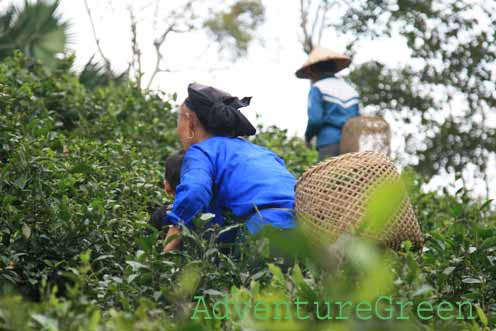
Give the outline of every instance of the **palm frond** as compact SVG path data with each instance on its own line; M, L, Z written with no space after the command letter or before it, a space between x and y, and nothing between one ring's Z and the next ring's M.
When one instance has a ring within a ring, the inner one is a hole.
M79 75L79 82L84 85L89 89L94 89L98 87L112 85L110 84L118 85L122 84L128 81L128 75L127 71L119 74L110 71L103 65L95 61L94 60L94 56L92 56L89 61L88 61Z
M67 43L70 43L69 22L63 20L57 12L59 1L54 1L40 0L34 3L31 3L25 0L22 8L11 5L4 13L0 15L0 59L11 54L16 49L20 49L28 56L37 60L52 68L57 62L56 55L65 51Z

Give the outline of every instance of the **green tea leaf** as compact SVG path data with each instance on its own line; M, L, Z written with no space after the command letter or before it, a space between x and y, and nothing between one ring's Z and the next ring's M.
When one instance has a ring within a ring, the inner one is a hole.
M488 324L488 319L485 313L479 305L475 305L477 312L478 315L481 322L484 326L487 326Z
M28 239L30 238L32 233L31 229L32 228L27 225L28 224L23 224L22 228L22 232L25 238Z

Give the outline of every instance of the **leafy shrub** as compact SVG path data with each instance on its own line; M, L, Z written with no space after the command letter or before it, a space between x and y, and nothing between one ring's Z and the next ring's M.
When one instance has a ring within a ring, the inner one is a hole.
M20 54L0 65L0 101L2 130L0 134L0 152L3 164L0 170L1 210L0 277L19 285L34 297L41 281L60 279L61 272L76 265L81 252L91 247L95 256L113 255L116 262L123 258L137 234L141 231L148 217L148 210L164 199L159 185L162 172L162 160L178 146L172 128L175 124L175 116L171 111L171 104L162 100L158 95L143 95L133 86L101 89L89 94L71 74L58 72L52 75L38 65L30 63ZM105 266L115 271L121 268L117 262Z
M213 241L221 229L203 229L204 220L196 219L199 232L185 232L185 250L163 254L160 233L145 236L149 211L166 200L160 185L165 156L178 148L175 133L175 114L171 110L175 98L166 95L144 94L132 85L113 86L87 91L68 70L49 73L37 64L28 62L21 54L0 64L0 283L5 293L0 298L0 330L208 330L275 329L302 330L335 327L361 329L379 327L383 329L487 329L496 323L496 256L496 217L489 203L474 203L463 189L455 195L421 192L422 178L415 177L411 189L411 198L426 236L426 245L422 255L409 251L407 242L402 252L385 252L366 242L357 241L346 249L347 258L339 270L328 258L323 261L316 258L301 237L285 237L282 243L306 254L290 265L270 254L270 247L282 239L250 238L238 243L228 252ZM225 296L247 300L293 300L298 297L317 302L326 298L363 299L379 294L392 294L398 299L438 303L442 300L469 300L477 305L478 322L452 321L395 321L379 324L351 321L329 323L312 319L298 323L294 321L214 320L191 321L190 317L195 304L193 295L204 295L208 305ZM282 156L291 171L298 176L316 160L316 152L305 148L303 141L276 127L259 128L260 132L252 141L266 146ZM66 68L71 67L71 59L67 59Z
M179 148L175 135L176 115L171 111L173 102L164 101L167 95L145 94L132 85L104 88L88 92L70 72L72 57L61 67L68 70L50 71L18 54L0 64L0 160L2 164L0 171L1 208L0 215L0 279L14 284L32 298L38 298L40 285L45 281L58 283L61 291L64 287L64 272L78 266L80 253L91 248L93 256L105 272L122 272L125 257L138 247L136 239L142 235L150 210L164 201L160 183L163 170L163 161L170 152ZM288 139L281 130L280 139ZM299 162L292 156L292 165Z
M257 135L252 140L254 143L265 146L275 152L285 160L286 165L295 176L299 177L306 169L317 162L317 154L316 150L308 149L302 139L297 137L288 137L287 130L272 126L265 128L259 124Z

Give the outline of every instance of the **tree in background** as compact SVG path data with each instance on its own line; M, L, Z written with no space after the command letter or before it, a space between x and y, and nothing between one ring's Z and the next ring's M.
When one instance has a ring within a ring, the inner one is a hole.
M78 78L80 83L81 83L89 89L94 89L98 87L104 86L108 86L112 84L120 85L128 81L128 73L124 72L119 74L113 73L115 72L109 70L106 66L94 60L94 56L92 56L79 74Z
M22 7L11 4L0 16L0 61L14 54L14 50L20 50L30 59L41 63L50 70L59 69L65 70L65 62L61 61L59 56L65 53L71 40L70 23L63 20L57 12L61 1L47 1L41 0L36 2L25 1ZM121 83L127 79L126 73L116 74L105 67L95 62L92 57L78 75L79 81L87 87L91 89L101 86L105 86L111 83Z
M306 54L309 54L315 47L320 45L324 32L328 27L329 29L330 19L329 15L335 8L341 4L341 1L334 1L324 0L320 1L310 0L300 0L299 4L300 14L300 27L301 31L300 40L303 49Z
M166 47L166 41L174 35L198 32L203 32L214 41L219 51L230 51L233 60L247 54L248 45L256 38L255 30L265 21L265 10L260 0L241 0L231 1L227 3L215 0L204 1L194 0L185 1L182 5L176 8L170 8L170 3L164 4L168 7L164 9L163 2L156 0L150 2L139 8L131 5L127 8L129 13L131 33L131 46L132 54L127 72L136 82L139 87L149 89L158 74L177 71L166 66L165 61L167 52L171 53L171 49ZM146 24L139 17L140 12L144 12L149 7L153 7L153 30L158 32L153 39L153 45L155 62L153 70L149 73L145 73L143 62L143 49L138 40L138 34L141 24ZM85 4L88 16L90 20L97 49L107 71L112 72L111 63L103 50L91 8L86 0ZM149 74L148 82L143 81L145 74Z
M202 24L214 38L222 49L231 48L234 56L242 56L246 55L250 43L255 37L255 31L259 25L263 23L265 18L264 8L260 1L256 0L242 0L233 4L223 11L215 13Z
M342 37L351 39L349 51L355 53L363 41L386 37L404 38L411 52L411 64L400 68L390 68L379 62L370 62L353 68L349 77L360 91L363 105L377 110L379 114L389 113L401 122L408 124L413 119L419 119L420 126L417 134L406 136L407 153L418 156L418 162L414 167L421 173L430 177L443 172L455 174L462 179L467 178L466 167L471 164L475 170L474 176L485 178L487 196L489 195L488 160L496 153L496 125L489 123L496 107L495 65L496 53L494 26L496 22L496 3L483 1L432 0L419 2L398 0L374 1L324 1L317 5L311 0L301 0L302 47L307 54L321 40L323 32L332 29ZM334 9L331 17L330 8Z
M57 65L57 60L56 55L64 52L67 44L70 39L70 35L68 32L69 24L61 19L60 15L55 14L60 1L40 1L32 3L25 0L22 8L11 4L0 17L0 60L12 55L16 49L22 50L27 56L38 60L47 66L52 68Z
M117 74L102 48L93 17L92 11L87 0L84 1L90 21L101 64L93 57L88 61L79 75L79 81L89 88L94 88L112 83L119 84L131 77L140 88L149 88L158 74L174 71L164 65L165 53L170 50L165 47L166 40L174 34L180 34L203 31L218 45L219 51L230 52L233 60L247 54L248 45L256 38L255 32L258 26L264 22L265 10L260 0L237 0L226 3L215 0L207 1L191 0L187 1L177 8L164 12L159 0L152 1L143 7L154 5L154 30L159 31L153 42L155 53L155 64L146 84L143 80L145 73L143 67L142 50L138 41L138 34L140 21L134 7L128 6L131 25L131 37L130 44L132 53L127 70ZM60 63L58 56L66 51L70 40L69 23L62 20L57 12L60 1L40 0L32 3L26 0L23 6L10 5L0 16L0 60L12 55L15 50L20 50L30 58L39 61L47 68L56 69ZM135 3L141 5L137 0Z

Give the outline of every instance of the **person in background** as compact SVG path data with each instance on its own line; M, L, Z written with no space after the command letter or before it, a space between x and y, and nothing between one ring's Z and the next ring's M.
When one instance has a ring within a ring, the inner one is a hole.
M259 233L263 227L268 226L283 230L295 228L294 202L296 179L288 170L280 157L268 149L254 144L240 137L254 135L257 131L239 109L250 104L250 96L240 99L213 87L193 83L188 86L188 96L179 109L177 131L179 139L185 151L179 183L176 189L176 197L172 209L165 217L165 221L174 224L168 231L168 237L181 232L180 224L190 227L193 219L199 212L207 212L215 215L213 222L225 226L223 212L232 213L239 221L244 223L250 234ZM180 238L172 241L163 249L167 252L177 248L180 243Z
M316 136L316 145L319 155L319 161L331 156L336 156L340 154L339 149L342 129L345 123L351 118L359 115L359 96L356 90L344 80L335 76L336 73L349 66L351 59L346 56L325 48L317 47L309 54L309 57L305 63L295 74L298 78L311 79L311 86L308 97L308 122L305 134L305 140L308 148L312 148L311 141Z
M165 166L165 174L163 184L164 189L167 193L171 197L175 198L176 192L176 188L179 184L181 168L183 160L184 154L184 150L180 150L172 154L166 159ZM157 209L153 212L148 223L149 225L154 227L159 231L163 229L167 224L164 220L165 216L168 211L172 210L172 204L168 203Z
M181 170L185 152L184 150L180 150L174 153L173 153L166 159L165 166L165 174L163 184L164 189L169 196L175 199L177 187L179 185L180 181ZM168 212L171 212L173 207L173 203L166 203L152 213L148 223L151 226L160 231L172 225L173 224L165 219ZM220 235L217 241L227 243L232 242L237 234L236 228L234 230L226 232ZM206 226L209 226L217 222L211 222ZM151 235L151 230L146 233Z

